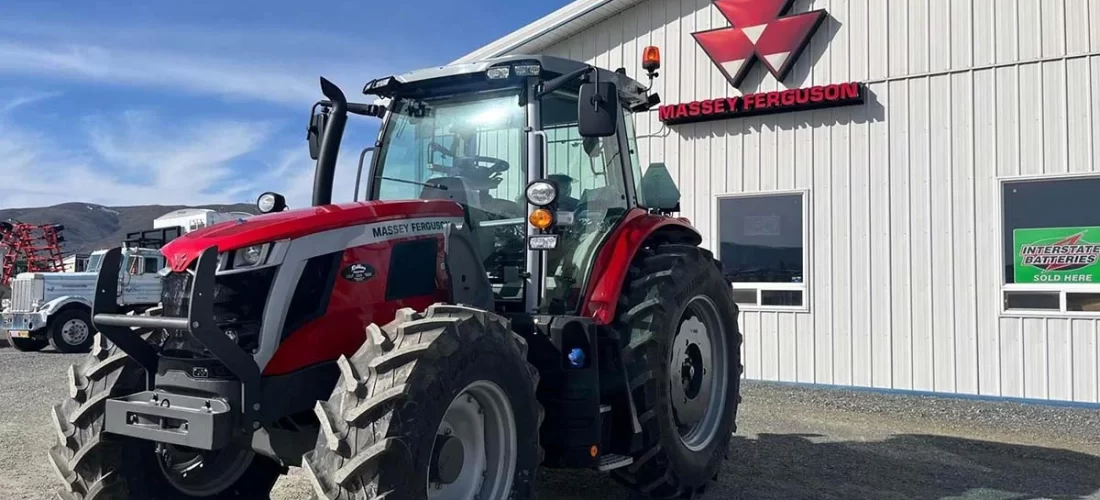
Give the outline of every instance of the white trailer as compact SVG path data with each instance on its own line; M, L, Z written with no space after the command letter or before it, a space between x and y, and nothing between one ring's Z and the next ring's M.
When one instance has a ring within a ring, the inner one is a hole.
M153 228L158 229L168 227L181 227L184 234L195 230L221 222L252 216L252 214L241 212L220 212L210 209L180 209L161 216L153 221Z

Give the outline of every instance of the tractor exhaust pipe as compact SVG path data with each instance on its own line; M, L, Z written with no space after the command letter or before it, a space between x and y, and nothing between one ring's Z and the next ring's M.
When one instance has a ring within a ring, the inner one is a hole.
M316 166L312 205L319 206L331 204L335 170L339 151L347 120L348 103L345 96L338 86L321 76L320 81L322 93L331 102L331 108L327 123L323 132Z

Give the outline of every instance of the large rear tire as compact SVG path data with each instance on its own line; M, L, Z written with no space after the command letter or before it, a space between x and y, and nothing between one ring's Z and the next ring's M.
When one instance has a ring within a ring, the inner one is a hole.
M394 321L381 328L371 324L365 344L350 358L339 358L342 375L330 400L316 404L315 411L321 423L317 447L302 460L318 498L325 499L494 499L525 500L531 497L541 456L538 439L543 412L536 398L537 370L526 362L527 343L510 330L507 320L495 314L463 306L432 305L423 316L410 309L399 310Z
M709 251L694 246L669 244L643 250L630 269L618 309L616 326L623 332L629 332L629 342L624 351L631 389L643 431L643 447L630 466L612 472L613 477L628 488L653 498L688 498L701 491L716 474L725 455L735 426L741 368L740 351L741 338L737 324L738 310L720 266Z
M213 453L165 446L158 453L156 443L104 433L106 399L144 390L145 371L128 356L100 334L95 334L90 353L80 366L72 365L68 373L68 399L50 409L50 416L57 441L49 450L48 459L65 486L57 492L61 500L106 500L129 499L168 500L265 498L284 469L273 461L254 454L246 444ZM166 464L166 454L175 460Z

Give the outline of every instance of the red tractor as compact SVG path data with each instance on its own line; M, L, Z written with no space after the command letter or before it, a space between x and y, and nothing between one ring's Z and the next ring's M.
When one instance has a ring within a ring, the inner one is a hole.
M741 368L737 309L722 269L687 220L669 216L678 209L679 191L660 163L641 173L631 114L653 108L660 99L620 71L548 56L509 56L468 64L427 69L370 81L363 90L376 104L349 103L339 88L322 78L323 101L316 103L307 134L316 169L312 207L288 211L283 196L266 192L257 202L264 215L222 223L189 233L167 245L161 309L140 315L119 314L115 300L120 252L108 252L100 269L93 318L99 333L89 358L68 372L68 398L50 412L58 441L48 455L64 483L61 499L264 498L289 466L304 467L318 499L531 499L539 466L597 469L652 499L695 496L715 477L735 427ZM384 119L365 178L365 201L331 204L335 165L349 114ZM659 64L648 49L645 67L651 81Z

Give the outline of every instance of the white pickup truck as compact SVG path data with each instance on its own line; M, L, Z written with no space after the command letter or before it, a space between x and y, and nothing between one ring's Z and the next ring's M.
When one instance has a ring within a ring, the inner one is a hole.
M19 351L37 351L49 345L59 352L85 352L90 349L94 333L91 316L98 270L106 250L99 250L91 254L86 271L77 273L45 273L31 272L18 274L11 282L11 297L3 301L0 317L0 329L6 330L10 345ZM125 263L120 272L118 298L123 312L130 310L138 312L157 305L161 299L161 281L156 272L164 267L164 259L159 250L146 248L123 248Z

